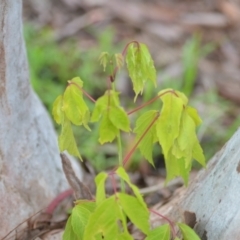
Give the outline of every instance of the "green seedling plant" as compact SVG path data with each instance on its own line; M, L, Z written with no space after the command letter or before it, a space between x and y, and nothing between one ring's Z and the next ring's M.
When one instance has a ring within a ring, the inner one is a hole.
M144 85L150 83L156 87L156 72L152 58L145 44L134 41L127 44L122 52L111 56L108 52L103 52L99 59L104 71L108 72L108 88L105 93L96 100L84 90L83 81L78 77L69 80L65 92L56 99L53 106L53 115L56 122L61 125L61 133L58 140L61 153L66 150L71 154L82 159L73 134L72 125L83 126L86 130L91 131L91 123L98 123L99 143L102 144L116 142L118 150L119 165L109 172L101 172L95 177L96 191L95 199L77 199L67 222L63 236L63 240L110 240L114 239L125 240L133 239L128 228L129 221L145 235L145 240L172 240L200 240L192 228L183 223L174 223L169 219L156 211L148 208L137 186L131 183L130 179L124 168L135 151L139 150L141 154L149 163L153 165L152 152L154 144L159 144L164 155L166 167L166 183L180 175L187 186L193 158L205 167L205 158L196 134L196 128L201 122L196 109L189 106L187 97L181 92L170 89L160 90L157 95L150 100L134 109L126 111L120 104L120 93L116 90L115 83L118 71L126 64L135 94L134 101L143 93ZM135 134L135 143L130 151L123 155L122 138L122 133ZM155 102L159 102L159 108L146 111L137 118L135 123L131 123L128 117ZM155 214L167 222L163 225L153 229L150 225L150 213ZM105 183L107 179L111 179L114 195L107 196L105 189ZM94 107L91 112L88 106L88 101L94 102ZM117 189L117 179L121 179L121 190ZM126 185L131 189L132 194L126 194Z

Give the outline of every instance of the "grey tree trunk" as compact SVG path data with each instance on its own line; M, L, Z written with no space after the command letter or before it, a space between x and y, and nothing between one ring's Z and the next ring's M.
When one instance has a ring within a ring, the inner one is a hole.
M184 219L192 225L201 238L203 240L240 240L240 157L240 128L238 130L222 149L210 161L206 169L201 170L197 176L187 189L183 189L175 196L173 200L166 205L157 209L162 214L167 216L174 221L183 221ZM155 218L151 220L156 223L156 219ZM194 217L194 213L196 217L196 223Z
M28 67L24 43L22 35L22 4L21 0L0 0L0 240L4 236L18 224L28 217L46 206L58 192L67 188L67 184L61 168L61 163L58 150L56 136L50 119L41 103L29 85Z

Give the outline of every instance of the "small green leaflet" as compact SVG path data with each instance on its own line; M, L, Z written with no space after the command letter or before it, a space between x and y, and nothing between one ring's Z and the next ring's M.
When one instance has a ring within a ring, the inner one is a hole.
M109 61L109 56L108 52L102 52L99 57L100 65L104 66L103 67L103 71L107 70L106 69L106 67Z
M170 238L171 234L170 236L171 231L170 233L170 228L169 224L165 224L161 226L154 229L150 231L148 235L145 239L146 240L168 240L172 239Z
M127 132L130 132L130 122L126 112L124 110L120 105L119 96L118 98L119 93L112 90L110 90L105 92L105 94L96 101L95 107L92 114L91 119L92 122L95 122L100 120L99 133L99 141L102 145L103 144L107 142L112 142L116 137L119 133L120 130Z
M108 176L105 172L103 172L99 173L95 178L96 190L96 201L97 205L102 202L102 201L106 199L105 186L105 182Z
M115 58L116 66L119 68L117 69L121 69L123 67L124 63L124 58L122 54L121 53L117 53L116 55L115 53Z
M77 125L81 125L83 124L86 129L90 130L87 124L89 120L90 117L90 113L88 107L85 102L83 98L83 95L81 89L83 85L83 82L79 79L81 78L76 77L69 81L69 84L66 89L63 96L63 104L62 108L65 113L67 117L73 124Z
M159 140L157 140L156 127L156 123L154 123L151 128L147 131L145 135L140 142L138 146L139 149L141 153L148 161L150 164L154 165L152 157L153 145L153 144ZM156 117L158 115L158 111L154 110L153 110L146 112L139 117L136 122L136 126L134 130L133 130L136 135L136 142L143 136L145 132Z
M58 96L54 102L52 112L54 119L57 122L55 123L61 124L63 120L62 117L63 119L63 113L62 109L63 101L63 96L61 95L59 96Z
M148 234L150 230L149 217L149 211L144 207L142 205L137 198L127 194L123 193L118 193L118 197L120 204L122 207L126 215L136 227L140 229L141 231L147 235Z
M170 149L173 145L175 140L179 135L180 127L181 116L183 108L183 103L182 99L174 95L173 93L169 92L162 96L161 99L163 103L163 106L161 111L160 116L157 121L157 134L158 138L163 150L164 156L167 156ZM169 91L170 90L164 90L158 93L160 94L161 96L162 92Z
M138 187L137 187L133 184L132 184L128 174L126 172L124 168L122 167L118 167L117 171L116 169L116 174L127 183L132 190L138 200L146 210L148 209L146 204L140 192Z
M96 206L96 204L95 202L83 201L78 201L78 204L72 209L71 218L71 222L72 228L74 232L78 237L78 238L82 240L83 238L84 232L90 216L94 211Z
M196 234L194 230L187 225L182 223L178 223L178 226L181 231L181 232L183 236L183 240L201 240L197 234Z
M78 157L82 160L81 156L78 150L75 139L73 133L70 121L69 121L65 115L63 117L61 133L58 138L58 142L60 151L62 152L65 150L66 150L71 154Z
M139 93L142 94L144 86L144 85L148 80L152 82L156 88L156 72L152 58L146 45L141 43L138 43L138 44L134 42L128 46L127 54L126 57L126 61L129 74L133 84L133 89L135 93L135 97L134 101L135 101Z
M119 206L116 200L116 196L110 196L112 197L106 199L99 204L89 218L89 220L84 232L84 240L93 240L97 239L95 237L100 235L101 233L105 240L119 239L118 238L119 234L120 236L119 226L117 222L118 218L119 220L121 219Z

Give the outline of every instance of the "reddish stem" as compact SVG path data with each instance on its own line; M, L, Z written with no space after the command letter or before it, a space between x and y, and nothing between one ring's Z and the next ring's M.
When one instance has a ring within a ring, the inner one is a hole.
M158 96L155 97L142 105L141 105L138 107L132 110L127 113L129 115L147 106L155 101L160 97Z
M129 42L125 47L122 52L122 54L125 58L126 52L127 50L130 45L131 44L135 43L137 46L139 50L140 46L140 45L138 41L134 40L134 41Z
M169 90L165 92L159 95L158 95L152 99L140 106L132 110L127 113L129 115L147 106L155 101L159 98L163 96L168 93L172 93L176 96L178 97L178 96L175 92L174 90Z
M152 209L149 209L149 211L157 215L162 218L169 223L171 230L173 238L173 240L176 236L176 232L175 229L174 224L170 219L164 216L156 211Z
M54 211L61 201L62 201L66 198L72 195L73 194L73 190L71 189L69 189L61 193L56 197L52 200L52 201L48 206L45 212L49 214L53 214Z
M145 136L149 130L153 125L155 123L159 116L159 114L157 114L156 117L155 117L147 128L139 139L133 147L125 157L123 161L123 166L125 166L125 165L128 161L138 146L141 141Z
M93 97L92 98L90 94L89 94L84 90L82 89L84 88L82 88L77 84L73 82L69 81L68 80L69 85L73 84L73 85L77 86L78 89L89 99L93 102L95 103L96 101Z
M112 184L115 196L116 196L117 192L116 181L115 180L114 173L110 173L109 175L111 179Z

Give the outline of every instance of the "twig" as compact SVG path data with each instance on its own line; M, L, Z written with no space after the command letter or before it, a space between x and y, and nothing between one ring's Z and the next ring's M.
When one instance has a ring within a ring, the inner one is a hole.
M67 156L63 153L60 154L62 161L63 170L64 172L66 177L69 184L73 190L74 194L76 199L87 199L92 200L93 198L93 197L88 187L83 184L77 177L75 174L75 173L72 168L70 161Z

